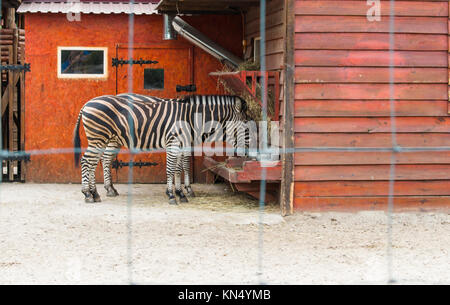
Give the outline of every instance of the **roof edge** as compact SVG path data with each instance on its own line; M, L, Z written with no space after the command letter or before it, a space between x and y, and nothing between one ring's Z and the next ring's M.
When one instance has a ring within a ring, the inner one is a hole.
M139 2L131 3L126 1L124 2L82 2L75 0L69 0L66 2L23 2L19 7L17 11L19 13L65 13L63 14L71 13L78 14L76 13L91 14L122 14L149 15L158 14L155 3L145 2L147 3Z

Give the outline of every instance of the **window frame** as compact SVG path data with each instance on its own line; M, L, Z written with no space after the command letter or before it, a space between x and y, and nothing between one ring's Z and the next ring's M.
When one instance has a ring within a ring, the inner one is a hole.
M61 79L99 79L103 78L103 79L108 77L108 47L93 47L71 46L57 46L57 77ZM98 51L103 51L104 55L103 62L103 74L67 74L61 73L61 59L62 51L72 51L70 50L79 51L77 50Z

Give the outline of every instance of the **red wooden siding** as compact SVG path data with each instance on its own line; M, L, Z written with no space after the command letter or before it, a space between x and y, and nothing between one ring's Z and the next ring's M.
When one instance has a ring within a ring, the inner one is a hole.
M369 22L366 16L369 7L366 0L321 1L297 0L295 10L296 25L295 44L295 103L294 107L295 147L306 150L295 153L295 174L294 207L298 209L354 208L385 208L388 200L391 158L397 162L395 176L394 203L398 208L413 205L425 208L450 203L450 151L422 151L393 153L376 148L390 148L392 144L391 125L389 27L390 1L381 1L381 20ZM405 147L450 147L449 57L450 51L448 32L449 26L449 1L396 1L395 7L393 91L398 145ZM366 148L368 151L308 151L307 148Z
M448 54L448 58L450 59L450 39L447 35L448 44L448 48L447 51L449 52ZM450 114L450 87L449 90L448 109L448 114ZM450 15L449 13L448 25L448 33L450 36ZM450 60L449 59L448 61L448 68L450 68L450 64ZM447 84L450 84L450 69L449 70L449 83ZM448 3L449 7L449 11L450 13L450 2Z

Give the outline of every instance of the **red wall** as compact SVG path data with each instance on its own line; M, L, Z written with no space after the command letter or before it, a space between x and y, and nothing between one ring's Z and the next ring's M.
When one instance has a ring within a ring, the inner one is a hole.
M81 22L69 22L64 14L26 14L25 19L26 41L26 62L31 64L31 72L26 74L26 121L25 140L26 150L71 149L74 125L80 109L91 98L102 95L115 93L115 70L110 66L111 58L115 56L116 44L128 42L128 24L129 20L127 15L81 15ZM75 46L108 47L108 76L106 80L57 79L57 46ZM26 182L58 182L62 183L73 182L79 183L81 179L80 169L74 168L73 153L57 153L53 154L33 155L26 169ZM242 28L241 16L202 16L198 17L182 17L188 22L214 40L237 55L241 55ZM198 89L197 94L210 94L217 93L217 82L207 74L219 70L222 66L219 61L195 47L194 59L195 83ZM155 43L162 43L162 16L151 15L149 16L135 16L134 42L142 44ZM187 44L181 37L177 41L164 42L169 45L176 46ZM82 139L84 146L86 142L83 135ZM199 176L198 181L203 179Z

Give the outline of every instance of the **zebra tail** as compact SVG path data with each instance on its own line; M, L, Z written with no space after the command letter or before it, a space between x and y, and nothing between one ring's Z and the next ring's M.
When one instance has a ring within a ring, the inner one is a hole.
M74 131L74 136L73 140L74 146L74 157L75 167L78 167L81 153L81 141L79 133L80 122L82 115L82 110L81 110L78 117Z

